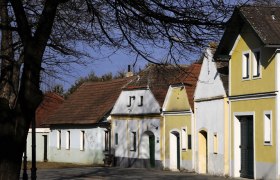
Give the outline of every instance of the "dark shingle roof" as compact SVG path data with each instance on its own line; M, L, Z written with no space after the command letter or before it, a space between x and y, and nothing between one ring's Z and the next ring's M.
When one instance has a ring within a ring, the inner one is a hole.
M245 23L249 24L253 31L264 45L280 45L280 6L243 6L235 8L232 16L229 21L224 34L219 45L215 54L215 59L221 55L229 55L229 53L232 48L237 37L240 33L241 28Z
M72 94L70 96L64 103L60 109L48 119L49 124L93 124L98 123L103 120L104 117L110 112L122 89L126 84L135 77L130 77L126 78L109 81L103 82L87 82L83 84Z
M219 74L223 84L226 94L228 95L229 81L229 63L227 62L216 62L216 64L217 70Z
M280 43L280 33L279 35L280 29L280 6L276 7L277 6L245 6L240 8L240 12L258 35L264 44L269 45L279 45Z
M36 110L36 127L38 128L49 127L45 124L47 124L47 118L53 114L62 104L64 101L63 97L55 93L50 92L45 94L44 95L43 100Z

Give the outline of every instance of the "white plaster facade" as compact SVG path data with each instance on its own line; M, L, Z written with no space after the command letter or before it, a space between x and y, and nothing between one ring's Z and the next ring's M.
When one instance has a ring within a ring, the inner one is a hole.
M89 125L85 125L82 127L78 127L78 125L75 127L68 126L58 127L52 127L50 133L50 149L49 162L61 162L83 164L104 164L103 160L105 151L105 134L106 128L98 127L92 127ZM67 145L70 142L69 148L67 148ZM59 146L59 140L60 139L61 143ZM70 140L66 137L69 136Z
M155 167L162 167L161 160L161 132L160 128L161 124L160 111L160 106L156 100L152 93L149 89L135 89L133 90L123 90L118 99L111 113L112 119L111 118L112 134L112 149L114 149L114 153L116 161L116 165L124 167L151 167L150 160L151 151L149 143L150 143L152 137L154 141L154 153ZM135 135L135 139L131 138Z
M50 155L49 150L50 152L49 141L49 135L50 129L48 128L36 128L36 161L41 162L50 160L49 159ZM26 151L27 161L32 161L32 131L30 128L29 130L26 142Z
M224 154L228 154L228 148L225 148L225 142L229 142L228 136L225 134L228 133L228 128L226 123L228 123L227 116L228 109L225 105L226 92L216 66L215 62L213 62L211 50L207 48L203 62L197 86L195 92L194 96L195 104L195 138L194 142L195 150L195 168L196 172L203 173L207 173L217 175L223 175L227 174L225 168L225 158L228 158ZM202 148L206 148L205 152L206 160L205 167L201 161L204 157L202 157L201 152L205 153ZM206 146L204 144L205 140L201 139L202 136L206 137Z

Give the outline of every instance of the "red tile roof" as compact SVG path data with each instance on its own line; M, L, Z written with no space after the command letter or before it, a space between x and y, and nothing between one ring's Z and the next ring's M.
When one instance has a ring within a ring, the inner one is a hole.
M192 109L193 111L194 109L194 94L196 87L200 72L202 64L198 63L197 63L190 65L183 74L182 77L182 79L184 79L183 83L184 83L187 93L189 102Z
M196 85L200 71L201 65L200 63L195 63L187 66L185 65L178 66L166 65L151 65L140 73L136 79L135 79L124 88L127 89L134 89L149 88L152 92L158 102L160 106L162 106L166 96L168 89L171 84L177 84L181 83L185 85L191 107L193 108L193 96Z
M45 124L47 124L47 118L52 114L61 106L64 101L63 97L57 94L52 92L49 92L44 95L43 100L36 110L36 127L38 128L49 127Z
M64 103L58 111L48 118L48 124L94 124L102 121L105 116L110 112L116 101L123 87L130 81L136 77L129 77L127 78L119 79L110 81L102 82L87 82L83 84L72 94L69 97Z

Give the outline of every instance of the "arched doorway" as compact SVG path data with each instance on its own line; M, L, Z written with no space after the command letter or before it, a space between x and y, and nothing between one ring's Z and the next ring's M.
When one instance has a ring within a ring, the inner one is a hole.
M170 169L180 169L180 134L176 131L172 131L170 134L170 152L169 150L170 154Z
M139 152L140 150L140 158L148 160L148 164L145 163L144 167L155 167L155 137L153 133L154 132L149 131L145 131L147 132L144 132L141 138Z
M198 135L199 146L198 149L198 153L199 159L198 157L199 167L199 173L207 173L207 165L208 161L207 163L208 158L207 153L208 149L207 151L207 132L203 130L201 130Z

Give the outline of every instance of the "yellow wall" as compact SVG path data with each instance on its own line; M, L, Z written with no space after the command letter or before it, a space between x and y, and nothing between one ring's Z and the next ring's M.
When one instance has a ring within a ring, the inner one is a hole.
M170 158L169 149L170 149L169 144L170 146L169 136L170 138L170 133L173 129L177 129L181 135L181 133L182 128L186 128L187 126L187 133L188 135L191 134L192 130L191 125L191 114L187 114L189 115L165 115L165 156L168 160ZM192 158L192 150L186 149L186 151L182 151L181 145L182 144L180 144L182 161L183 160L191 160ZM180 137L180 143L181 143L181 136Z
M169 97L166 103L164 111L172 111L185 110L189 110L190 108L189 102L188 99L186 92L186 89L183 86L179 87L171 87L169 90Z
M244 27L241 33L240 39L233 50L230 64L231 74L230 78L231 86L231 95L250 94L254 93L267 92L274 91L276 87L275 86L275 64L274 55L275 49L271 48L264 48L258 38L248 27ZM252 58L252 50L258 49L260 47L261 55L261 78L253 79L252 74L252 59L250 62L250 76L249 80L242 80L242 57L243 53L249 51L250 55L250 58Z
M276 99L272 98L268 99L248 100L237 101L235 102L231 102L231 113L232 111L231 117L232 121L231 122L231 140L232 144L231 148L231 152L234 152L233 141L234 143L234 121L236 120L234 116L234 113L246 112L254 112L254 136L255 134L254 144L256 157L256 161L259 162L276 162L276 132L275 111L275 107ZM272 111L272 145L270 146L264 145L264 111ZM235 158L234 157L234 153L231 153L231 159Z
M224 145L224 172L227 176L229 173L229 104L228 100L229 100L228 98L224 98L224 113L225 111L224 116L224 142L225 140Z

